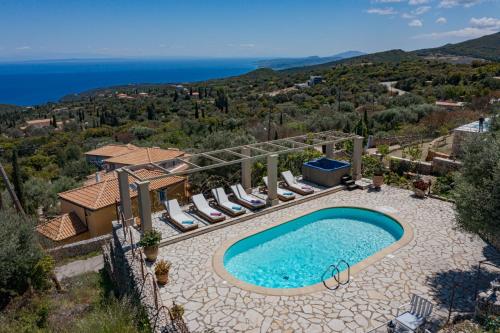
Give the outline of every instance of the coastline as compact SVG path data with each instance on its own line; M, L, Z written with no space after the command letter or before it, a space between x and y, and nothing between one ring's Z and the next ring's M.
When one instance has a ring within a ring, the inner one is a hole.
M93 60L23 62L13 63L0 63L0 104L6 104L26 107L60 101L73 95L84 95L95 91L130 86L162 85L201 82L207 80L220 79L245 74L257 69L257 58L240 58L230 59L218 58L206 59L147 59Z

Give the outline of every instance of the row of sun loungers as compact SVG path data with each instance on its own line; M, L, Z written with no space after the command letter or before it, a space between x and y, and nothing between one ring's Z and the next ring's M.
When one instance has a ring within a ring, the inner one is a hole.
M234 217L247 213L245 207L251 210L257 210L265 207L267 202L251 194L247 194L241 184L237 184L230 187L235 202L230 201L224 189L220 187L210 191L215 201L214 205L217 209L213 208L206 199L203 194L199 194L192 196L191 200L196 211L199 216L211 223L215 223L223 221L226 217L222 212L232 217ZM182 211L177 200L174 199L163 202L165 207L168 219L177 227L182 231L189 231L198 228L200 223L191 216ZM295 199L295 193L302 195L312 194L314 191L312 187L297 182L290 171L285 171L280 174L285 182L285 189L278 187L278 198L283 201L287 201ZM266 176L262 179L267 188L268 180Z

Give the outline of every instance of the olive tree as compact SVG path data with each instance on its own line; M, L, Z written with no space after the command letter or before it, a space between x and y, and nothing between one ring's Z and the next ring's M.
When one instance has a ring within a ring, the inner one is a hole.
M454 195L456 201L457 221L460 227L468 231L476 233L490 240L500 239L500 137L498 131L475 136L469 139L464 146L463 165L461 172L457 177L456 187Z

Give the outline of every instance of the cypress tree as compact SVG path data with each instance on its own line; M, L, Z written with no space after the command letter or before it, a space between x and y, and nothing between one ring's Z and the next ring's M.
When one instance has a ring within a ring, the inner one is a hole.
M52 115L52 126L55 128L57 128L57 123L56 116L54 115Z
M17 149L14 149L12 155L12 175L14 188L19 201L24 208L24 199L21 180L20 170L18 160L18 154Z
M195 119L198 119L199 117L199 110L198 103L195 103Z

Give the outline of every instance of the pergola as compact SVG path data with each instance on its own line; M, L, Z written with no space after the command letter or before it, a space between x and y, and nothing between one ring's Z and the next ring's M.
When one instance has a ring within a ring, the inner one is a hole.
M129 221L133 218L129 188L129 176L133 177L137 186L139 213L143 231L152 230L151 205L149 191L149 185L151 181L172 176L183 176L203 171L237 164L241 164L242 185L247 192L251 193L251 181L252 163L258 159L267 158L268 196L268 204L272 206L278 203L277 191L278 181L277 169L278 163L278 155L319 147L326 146L326 158L333 158L335 145L349 140L353 140L353 150L351 163L353 180L361 179L361 162L363 137L351 134L334 131L324 131L326 132L313 133L270 141L256 143L182 156L167 160L125 167L117 170L118 174L120 198L120 205L124 220ZM163 171L164 175L146 179L141 178L133 171L143 167L152 167ZM181 169L175 168L169 170L162 165L170 162L183 163L186 167Z

